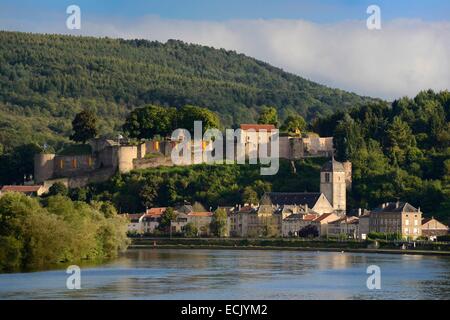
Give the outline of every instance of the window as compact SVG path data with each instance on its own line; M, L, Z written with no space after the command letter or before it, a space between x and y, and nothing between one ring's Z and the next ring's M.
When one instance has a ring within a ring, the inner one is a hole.
M406 224L408 227L409 223L409 220L406 220L405 222L405 226Z
M409 228L405 228L405 233L408 234L409 232Z
M418 221L416 218L414 221L414 225L417 226L418 225Z
M77 161L78 160L74 159L72 161L72 168L77 168Z
M325 173L325 182L329 183L330 181L330 173Z
M414 234L417 234L417 230L418 232L417 228L414 228L413 231Z
M60 169L63 169L64 167L64 160L60 160L60 164L59 162L60 166Z

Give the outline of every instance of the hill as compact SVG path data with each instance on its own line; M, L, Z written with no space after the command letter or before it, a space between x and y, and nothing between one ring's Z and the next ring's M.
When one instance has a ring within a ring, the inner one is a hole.
M329 115L335 111L357 106L373 100L340 90L326 87L286 72L261 61L234 52L170 40L165 43L150 41L34 34L13 32L0 32L0 138L0 146L8 148L30 142L49 145L59 149L70 134L71 128L70 122L81 109L88 108L95 112L100 120L100 131L104 136L119 131L125 116L134 108L150 103L178 107L189 104L205 107L216 112L226 126L255 121L260 107L264 105L274 105L283 119L294 110L308 119Z

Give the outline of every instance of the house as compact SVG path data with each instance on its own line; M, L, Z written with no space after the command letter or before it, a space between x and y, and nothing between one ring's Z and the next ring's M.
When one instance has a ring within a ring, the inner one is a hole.
M359 222L358 235L358 239L365 240L367 239L367 236L370 232L370 212L365 212L365 213L359 216Z
M422 235L429 238L430 239L436 239L437 236L446 235L447 235L449 230L448 226L445 225L437 220L433 217L429 218L424 218L422 221Z
M241 237L262 237L281 236L281 215L273 205L267 204L262 204L258 206L247 205L239 208L230 214L229 218L230 224L230 236Z
M8 192L17 192L22 193L29 196L39 196L43 194L45 190L42 185L5 185L1 187L0 192L0 196Z
M266 192L261 199L261 203L271 204L277 207L288 205L293 207L297 206L301 206L306 207L319 214L329 213L334 211L333 207L323 193L315 192L288 193L280 192Z
M211 230L210 226L212 221L213 213L211 212L192 212L187 214L187 223L192 223L197 229L200 236L208 236L211 234Z
M355 216L346 216L340 218L337 220L329 222L327 227L328 231L328 236L342 237L356 239L359 235L359 218Z
M328 236L328 223L335 221L341 218L340 216L335 213L331 212L332 213L326 213L321 215L313 220L311 224L316 226L320 237L324 237Z
M166 207L158 207L154 208L146 209L146 213L143 215L142 219L143 231L145 233L153 233L159 226L161 219L162 214L166 211Z
M311 224L319 215L311 211L307 214L298 213L294 213L288 216L282 220L282 236L285 237L298 236L300 230L306 226Z
M133 234L141 234L144 232L143 227L142 219L144 215L145 214L140 213L138 214L124 214L128 219L129 220L127 229L128 233Z
M370 212L369 227L370 232L391 233L395 233L400 234L402 238L415 239L422 235L422 212L406 202L391 202L385 203Z

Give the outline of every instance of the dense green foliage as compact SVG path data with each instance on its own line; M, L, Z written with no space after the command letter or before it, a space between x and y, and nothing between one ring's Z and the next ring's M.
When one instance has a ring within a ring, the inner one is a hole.
M430 90L419 93L414 99L404 98L394 101L391 105L387 103L371 104L345 112L339 112L331 116L317 121L314 126L316 131L322 135L333 135L339 161L349 159L353 164L353 191L350 197L350 206L373 207L385 201L394 201L398 199L409 202L415 206L420 207L425 214L443 218L446 223L450 216L450 93L446 91L436 93Z
M72 262L84 259L93 259L113 257L121 250L126 248L128 241L126 237L127 222L124 218L116 214L114 207L106 203L94 202L89 205L82 202L73 202L68 198L60 195L46 198L40 201L38 199L15 193L8 193L0 197L0 271L7 271L25 268L39 268L63 262Z
M307 128L307 124L303 117L299 115L289 115L281 127L280 130L285 132L291 135L296 134L297 130L301 133L305 131Z
M257 195L257 200L266 191L319 191L319 173L321 165L328 159L318 158L295 162L297 174L292 173L292 168L289 161L281 161L278 174L273 176L261 176L259 165L200 165L177 167L162 167L151 169L133 171L127 174L117 175L107 182L90 186L86 188L88 200L107 200L113 202L121 213L143 212L145 207L160 206L173 206L188 201L192 203L196 201L213 208L219 205L232 205L249 201L248 196L249 192Z
M259 108L264 105L276 106L283 120L287 111L296 111L309 119L360 104L370 99L335 89L331 89L285 72L266 63L233 52L171 40L165 43L137 40L105 39L59 35L44 35L13 32L0 32L0 144L8 148L31 142L38 143L41 147L45 143L58 150L71 134L71 121L77 113L84 109L92 111L98 117L98 130L100 135L117 136L128 113L136 107L152 104L179 108L185 105L195 105L207 108L217 113L225 126L256 122Z
M97 120L95 116L92 111L84 110L77 114L72 122L72 127L73 133L70 138L75 142L79 142L86 143L88 140L96 137L98 133L97 126Z
M261 111L258 119L258 123L261 124L271 124L275 126L276 127L278 127L278 113L276 109L277 108L265 106L261 108Z
M187 105L178 110L175 108L150 105L143 107L137 108L129 114L123 126L123 129L126 135L132 138L145 139L150 139L156 136L170 136L173 131L179 128L183 128L188 130L194 135L194 121L201 121L202 125L203 131L210 128L221 128L219 116L205 108Z
M227 235L228 234L227 225L227 214L225 210L221 208L218 208L213 214L213 215L211 223L211 228L213 235L217 236L218 237L223 237Z

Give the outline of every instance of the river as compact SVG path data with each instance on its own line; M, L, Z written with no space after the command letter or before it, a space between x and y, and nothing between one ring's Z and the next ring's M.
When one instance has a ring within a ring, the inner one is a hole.
M25 273L0 274L0 299L259 299L446 299L450 298L450 257L411 255L326 252L310 252L271 250L216 250L194 249L148 249L129 249L118 258L102 265L81 267L81 290L69 290L66 286L67 275L65 269ZM366 283L369 276L366 272L369 265L379 266L381 273L381 289L368 290Z

